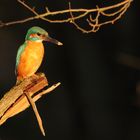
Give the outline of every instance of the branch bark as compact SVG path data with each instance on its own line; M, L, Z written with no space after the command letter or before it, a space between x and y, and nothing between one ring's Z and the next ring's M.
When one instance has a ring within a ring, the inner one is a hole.
M16 85L9 91L8 91L0 101L0 125L2 125L8 118L12 117L28 108L31 105L26 97L27 93L30 98L32 103L35 105L35 102L42 97L42 95L46 94L52 91L60 85L60 83L55 84L52 86L41 92L40 91L37 95L38 90L39 91L45 87L48 86L48 83L47 79L43 73L42 73L30 77L26 79L18 85ZM45 134L43 127L43 126L40 125L40 122L42 122L41 117L40 118L39 125L41 130L44 136ZM25 94L26 92L26 96ZM34 107L33 108L34 110ZM38 110L37 111L38 113ZM39 116L39 113L38 114Z

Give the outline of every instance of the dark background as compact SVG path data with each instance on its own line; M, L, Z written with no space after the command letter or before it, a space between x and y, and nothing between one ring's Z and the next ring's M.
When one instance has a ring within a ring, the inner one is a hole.
M0 140L23 140L27 139L36 140L42 139L43 140L92 140L90 139L101 140L105 139L110 140L140 140L140 102L139 97L140 91L139 87L140 83L140 46L139 42L140 22L140 1L134 0L131 6L122 18L115 25L107 25L101 28L97 33L85 34L79 31L71 24L51 24L40 20L36 20L26 23L0 28L0 94L0 98L15 84L16 78L14 71L15 67L15 60L18 47L24 42L25 35L28 29L33 26L39 26L47 30L51 37L53 37L63 42L63 47L57 47L56 45L49 43L45 44L45 55L43 63L39 70L47 75L50 85L60 81L63 84L50 94L40 99L37 103L38 108L43 120L44 127L46 132L46 137L42 136L38 127L37 121L31 108L10 119L0 127ZM5 21L10 21L20 19L31 16L32 14L15 0L0 0L0 20ZM53 11L65 9L68 7L68 1L64 0L36 0L32 1L28 1L32 6L36 6L40 13L46 5ZM114 0L110 1L75 0L71 1L73 8L95 8L96 3L101 7L114 4ZM116 4L119 0L115 2Z

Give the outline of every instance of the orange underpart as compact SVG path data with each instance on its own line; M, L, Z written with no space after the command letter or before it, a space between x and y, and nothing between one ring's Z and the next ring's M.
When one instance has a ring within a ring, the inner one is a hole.
M17 68L17 72L19 79L21 78L25 78L30 76L34 74L38 69L40 66L41 65L44 54L44 47L42 43L43 42L36 42L28 41L27 44L27 46L24 51L21 55L18 67Z

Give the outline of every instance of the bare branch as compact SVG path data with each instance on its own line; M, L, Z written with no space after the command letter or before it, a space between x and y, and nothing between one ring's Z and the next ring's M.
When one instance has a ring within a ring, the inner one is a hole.
M16 115L17 114L23 111L29 107L31 105L35 114L41 131L44 136L45 136L45 132L42 124L42 120L37 109L35 102L43 96L41 95L44 95L52 91L60 85L60 83L55 84L45 90L38 93L41 90L45 87L48 86L48 82L47 79L43 73L42 73L31 76L25 79L20 83L17 85L16 85L7 92L0 101L0 125L1 125L9 118Z
M44 136L45 136L45 132L43 127L42 120L39 113L35 103L32 98L31 99L30 93L26 93L25 91L25 94L28 100L31 105L36 117L38 124L43 135Z
M40 19L50 23L69 23L73 24L76 28L84 33L88 33L95 32L99 30L101 26L108 24L113 24L123 16L121 15L124 15L126 11L129 7L132 1L133 0L124 0L121 2L114 5L109 6L105 7L99 8L99 6L93 9L85 9L81 8L77 9L72 9L71 6L70 2L69 4L69 9L57 11L50 11L48 7L46 7L46 9L44 13L41 13L41 14L35 11L35 8L31 8L31 7L21 0L17 0L18 2L26 8L32 13L35 15L24 19L8 22L0 22L0 27L7 26L15 24L19 24L23 23L37 19ZM89 30L84 27L80 27L79 23L79 19L80 19L87 22L89 26ZM60 18L60 16L64 17L61 19L57 19L58 15ZM105 21L99 20L105 17L106 17L105 19L106 19ZM93 19L93 15L95 16ZM54 17L53 19L50 17ZM85 19L86 17L86 21ZM63 15L65 16L62 16Z

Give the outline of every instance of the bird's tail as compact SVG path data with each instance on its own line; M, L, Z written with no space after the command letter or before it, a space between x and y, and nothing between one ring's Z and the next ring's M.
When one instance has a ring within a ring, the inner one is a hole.
M23 80L24 79L20 76L17 76L16 85L19 85Z

